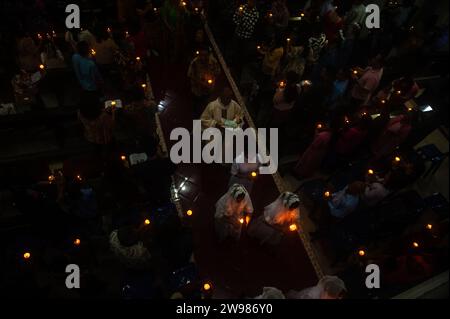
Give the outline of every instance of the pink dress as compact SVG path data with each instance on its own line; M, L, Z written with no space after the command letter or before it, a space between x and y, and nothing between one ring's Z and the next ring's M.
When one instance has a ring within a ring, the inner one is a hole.
M326 154L328 150L329 143L333 134L329 131L324 131L317 134L316 135L313 141L303 154L295 168L296 173L300 176L306 178L311 176L319 170Z
M404 115L400 115L390 120L385 128L376 141L372 144L372 152L375 156L376 160L377 159L393 154L397 147L401 145L408 136L412 128L410 124L400 122L404 119Z

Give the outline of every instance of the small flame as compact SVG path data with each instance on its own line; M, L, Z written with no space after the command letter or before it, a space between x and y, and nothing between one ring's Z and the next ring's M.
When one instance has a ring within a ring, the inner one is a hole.
M146 225L150 225L151 221L149 219L145 219L144 224Z
M205 283L203 286L203 290L207 291L211 290L212 286L210 283Z
M297 230L298 228L296 224L292 224L289 226L289 230L293 232Z
M427 224L426 227L426 229L431 230L432 230L433 226L432 224Z
M257 178L257 174L254 170L252 173L251 171L251 177L255 178L256 176Z
M192 216L193 215L193 211L191 210L187 210L186 215L188 216Z
M31 253L27 252L26 251L23 255L23 258L26 259L26 260L31 258Z
M363 250L359 250L358 253L358 255L362 257L365 256L366 252Z
M40 64L39 67L42 71L43 70L45 69L45 66L42 64Z
M74 245L77 246L79 246L81 244L81 240L78 238L77 237L74 241Z

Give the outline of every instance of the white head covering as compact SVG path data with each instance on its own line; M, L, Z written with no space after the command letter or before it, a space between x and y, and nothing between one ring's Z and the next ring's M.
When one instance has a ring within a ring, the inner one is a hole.
M271 204L265 207L264 214L265 219L267 223L274 224L284 224L290 222L297 222L299 218L299 208L292 210L288 208L293 204L300 201L299 197L295 194L290 192L284 192Z
M325 291L329 297L335 297L339 296L342 292L346 292L347 290L344 282L339 278L335 276L324 276L318 283L316 286L305 289L299 292L295 291L291 291L286 294L289 299L323 299Z
M234 184L229 188L228 192L221 197L216 204L216 210L215 217L220 218L224 216L228 216L229 217L234 215L240 217L243 212L249 213L253 213L253 208L251 200L249 195L245 187L239 184ZM243 200L241 202L237 202L236 199L241 194L245 195Z

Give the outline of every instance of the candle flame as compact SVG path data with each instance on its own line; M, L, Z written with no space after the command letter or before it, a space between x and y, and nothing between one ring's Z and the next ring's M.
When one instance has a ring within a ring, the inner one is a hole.
M394 158L395 162L400 162L401 160L401 158L397 156Z
M147 85L144 83L140 85L142 86L141 87L145 89Z
M126 159L126 157L127 156L123 155L120 157L122 161L125 161Z
M206 292L207 291L211 290L212 286L211 284L207 283L206 282L203 286L203 288Z
M77 237L74 241L74 245L77 246L79 246L81 244L81 240L78 238Z
M251 171L251 175L253 178L257 177L257 173L253 171L252 173Z
M412 243L414 244L412 244L414 248L418 248L419 247L419 243L415 242Z
M362 257L366 255L364 254L366 254L364 250L359 250L358 253L358 255Z
M149 219L145 219L144 224L146 225L150 225L151 221Z
M297 230L298 228L296 224L292 224L289 226L289 230L293 232Z
M426 227L428 230L432 230L433 226L432 224L427 224Z
M23 255L23 258L26 259L30 259L31 257L31 253L27 252L26 251Z
M320 123L318 124L317 125L317 129L322 129L323 125Z
M245 221L244 218L240 218L239 220L240 224L244 224Z
M45 66L42 64L40 64L39 67L41 70L44 70Z
M324 196L327 198L331 196L331 193L329 191L325 191Z
M193 211L191 210L187 210L186 215L188 216L192 216L193 215Z
M368 172L369 175L373 175L374 173L375 172L371 169L369 169Z

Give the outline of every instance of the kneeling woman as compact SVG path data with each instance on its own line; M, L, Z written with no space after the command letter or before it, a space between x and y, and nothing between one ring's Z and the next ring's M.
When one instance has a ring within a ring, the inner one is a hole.
M253 213L253 206L249 195L245 187L239 184L235 184L230 187L227 193L220 198L216 204L215 225L216 233L220 241L222 241L229 237L235 240L239 240L241 233L242 226L246 221L246 216L247 216Z
M296 194L289 192L285 192L280 195L273 203L265 207L264 214L253 221L249 227L249 236L259 239L260 243L263 244L275 245L279 244L283 236L283 233L288 231L293 224L298 225L299 219L299 213L300 199Z

